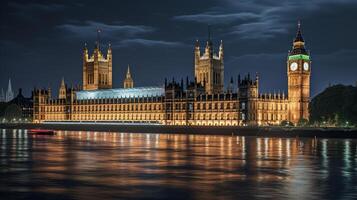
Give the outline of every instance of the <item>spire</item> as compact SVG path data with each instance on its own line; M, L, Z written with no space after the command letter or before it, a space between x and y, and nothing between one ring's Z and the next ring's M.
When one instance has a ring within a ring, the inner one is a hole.
M199 42L198 38L195 42L195 48L196 50L199 49Z
M61 82L61 87L65 87L65 83L64 78L63 76Z
M227 89L227 93L232 93L233 91L233 86L234 88L233 84L234 80L233 82L233 77L231 77L229 85Z
M100 37L101 29L97 29L97 35L96 48L99 49L100 49Z
M126 76L126 78L131 78L130 67L130 65L128 64Z
M209 55L213 55L212 48L211 32L210 26L209 24L208 29L208 38L206 46L206 53L211 54Z
M220 44L219 51L219 58L222 59L224 54L223 47L223 41L222 39Z
M299 19L297 26L298 30L297 28L297 33L295 39L294 38L294 43L297 42L304 42L304 40L302 36L301 26L301 22Z
M84 43L83 54L83 58L85 63L87 61L89 56L88 53L87 43Z
M87 43L85 41L84 46L84 52L88 52Z
M133 88L134 84L133 80L131 76L130 67L128 63L127 73L126 74L126 78L124 80L124 88Z
M61 99L65 99L66 97L66 92L67 92L65 83L64 78L63 76L61 82L61 83L58 93L59 91L58 98Z
M259 76L258 72L256 72L255 83L258 87L259 84Z
M11 79L9 79L8 84L8 90L6 91L11 92L12 92L12 88Z
M11 79L9 79L7 93L6 91L6 95L5 99L6 97L6 102L7 102L11 101L14 97L14 92L13 94L12 88Z
M293 42L293 47L291 51L290 50L288 54L289 56L294 55L302 54L305 55L309 55L309 53L305 48L305 43L302 34L301 27L301 23L299 20L297 26L297 31L296 36Z

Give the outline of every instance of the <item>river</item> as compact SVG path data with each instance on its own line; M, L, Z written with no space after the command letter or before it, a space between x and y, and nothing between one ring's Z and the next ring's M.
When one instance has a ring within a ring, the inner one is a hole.
M357 199L357 139L281 138L205 135L120 133L114 132L58 131L55 136L36 136L28 134L26 130L9 130L1 129L0 134L0 185L1 199L259 199Z

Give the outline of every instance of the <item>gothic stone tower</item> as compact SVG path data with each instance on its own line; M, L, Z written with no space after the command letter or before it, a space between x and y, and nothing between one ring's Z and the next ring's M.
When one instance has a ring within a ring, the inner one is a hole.
M64 78L62 78L61 85L60 85L58 98L61 99L66 99L66 94L67 88L65 84Z
M253 119L253 115L257 115L256 114L254 109L249 109L257 100L259 92L259 77L257 73L255 79L255 80L250 77L250 74L246 76L241 80L240 74L238 77L238 91L239 103L240 119L243 124L247 123Z
M298 24L298 29L296 37L293 43L293 49L289 52L288 57L287 64L288 86L289 110L289 120L295 124L301 119L309 119L309 114L308 107L310 95L310 84L311 66L311 62L309 52L305 48L305 43L302 35L300 21Z
M196 41L194 53L195 77L197 79L197 83L204 85L206 93L210 94L221 93L223 92L224 82L224 73L223 50L223 44L221 40L221 42L218 55L214 54L213 49L213 45L210 37L206 45L204 54L201 57L200 46L198 40Z
M130 68L128 64L128 66L126 76L123 83L124 88L132 88L134 87L134 83L132 77L131 78Z
M102 53L99 46L99 42L97 42L94 49L93 55L89 59L88 50L86 46L85 46L83 54L83 90L111 89L112 87L112 52L110 44L108 49L106 58Z

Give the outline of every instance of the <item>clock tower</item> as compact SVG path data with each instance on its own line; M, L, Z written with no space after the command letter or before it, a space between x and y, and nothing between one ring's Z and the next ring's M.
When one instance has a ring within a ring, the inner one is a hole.
M293 47L291 51L289 51L287 63L288 87L289 109L289 120L295 124L296 124L302 119L309 120L309 112L308 108L310 96L310 84L311 66L311 62L309 52L305 48L305 42L302 36L301 27L300 21L298 24L298 30L295 38L293 43Z

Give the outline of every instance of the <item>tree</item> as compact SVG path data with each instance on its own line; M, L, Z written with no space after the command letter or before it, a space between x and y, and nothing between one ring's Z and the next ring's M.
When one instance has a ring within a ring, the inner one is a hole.
M310 123L322 123L333 125L331 124L337 125L342 124L347 121L351 124L357 124L357 87L341 85L335 85L325 89L324 91L314 97L311 101L309 106L310 112Z

